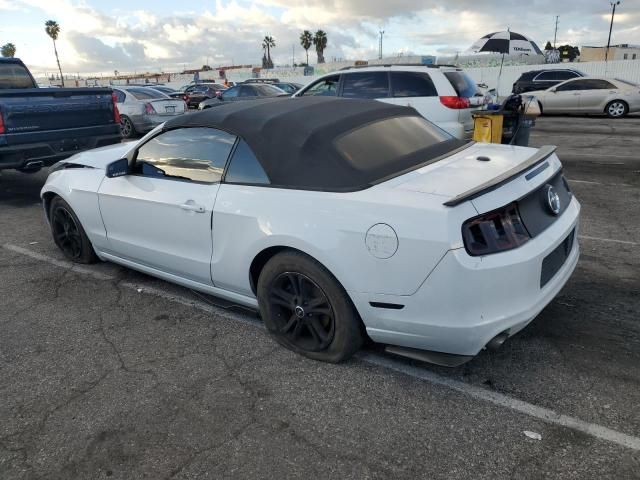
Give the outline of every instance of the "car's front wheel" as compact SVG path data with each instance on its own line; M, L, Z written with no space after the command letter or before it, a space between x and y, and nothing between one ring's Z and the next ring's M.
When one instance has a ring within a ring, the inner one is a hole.
M50 226L54 241L67 258L75 262L84 264L95 263L98 259L89 239L86 234L78 218L70 206L61 197L55 197L51 202L49 213Z
M628 112L628 105L623 101L619 100L615 100L606 105L605 113L611 118L617 118L624 117Z
M345 291L332 274L315 260L299 252L287 251L276 255L269 260L260 274L257 287L257 293L261 315L266 327L275 340L287 348L312 359L335 363L345 360L354 354L362 345L364 335L361 321L355 308Z

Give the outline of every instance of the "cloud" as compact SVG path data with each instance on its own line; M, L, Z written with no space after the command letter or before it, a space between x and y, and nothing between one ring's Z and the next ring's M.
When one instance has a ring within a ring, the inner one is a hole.
M447 3L433 0L333 0L318 1L296 0L218 0L185 4L185 8L193 11L171 12L162 9L163 1L152 7L147 2L129 10L106 13L107 5L93 0L0 0L0 10L27 8L39 15L28 15L38 22L29 28L37 30L31 51L50 51L50 41L43 32L43 18L55 18L61 25L59 48L63 68L90 73L136 70L175 70L203 65L207 60L215 65L228 64L259 64L262 56L261 40L268 33L275 38L277 46L272 52L276 64L290 63L293 49L297 63L305 60L304 51L298 42L302 29L327 31L329 41L325 58L367 59L377 56L379 28L385 29L384 50L386 55L407 54L444 54L467 50L476 39L489 32L511 28L532 38L542 46L553 37L555 15L560 14L558 43L604 45L608 33L609 3L598 0L531 0L524 9L520 1L510 0L459 0ZM617 12L613 38L614 43L640 43L640 0L625 0ZM46 70L56 67L52 56L33 53L31 58L24 58L36 69ZM316 60L314 47L309 50L310 62Z

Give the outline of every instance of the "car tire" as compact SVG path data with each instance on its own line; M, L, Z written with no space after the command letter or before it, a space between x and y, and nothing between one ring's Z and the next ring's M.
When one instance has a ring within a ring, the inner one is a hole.
M605 113L611 118L621 118L627 115L629 108L627 103L621 100L614 100L609 102L605 108Z
M130 139L134 137L137 133L133 124L133 123L127 116L121 115L120 129L122 137L126 139Z
M347 359L361 348L365 336L363 326L357 311L344 289L330 272L319 263L301 252L286 251L275 255L266 264L260 274L257 285L257 294L261 316L267 329L275 340L286 348L312 359L332 363L338 363Z
M70 260L77 263L88 264L94 263L99 260L87 235L73 209L60 197L57 196L52 199L49 209L49 218L52 235L55 243L65 255Z

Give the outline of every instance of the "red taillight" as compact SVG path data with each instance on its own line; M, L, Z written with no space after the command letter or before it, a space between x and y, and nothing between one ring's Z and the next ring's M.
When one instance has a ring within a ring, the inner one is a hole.
M115 92L113 92L112 95L112 99L114 115L114 123L116 124L120 124L121 120L118 108L117 107L117 97Z
M0 134L4 134L5 132L5 127L3 118L2 113L0 110Z
M157 113L156 111L151 103L145 103L145 114L152 115Z
M183 99L185 103L188 102L188 97L187 95L183 95Z
M470 99L465 97L451 96L440 96L439 98L441 103L446 107L452 109L463 109L470 108Z
M472 256L486 255L516 248L527 242L531 237L523 224L516 204L514 203L505 207L468 220L462 225L462 234L466 250Z

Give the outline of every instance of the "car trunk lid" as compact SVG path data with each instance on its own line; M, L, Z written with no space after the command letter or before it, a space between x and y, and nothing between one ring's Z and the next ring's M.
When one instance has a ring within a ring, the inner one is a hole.
M167 116L173 116L183 114L185 110L185 105L183 101L169 98L164 99L158 99L149 101L149 102L158 115Z
M560 168L560 163L554 153L555 147L543 147L539 149L513 146L484 144L477 143L437 162L428 165L396 179L395 188L441 196L445 206L453 207L470 199L479 211L485 211L502 206L523 196L540 186L540 182L552 175ZM544 170L548 170L544 175L540 175ZM495 195L498 189L503 190Z

